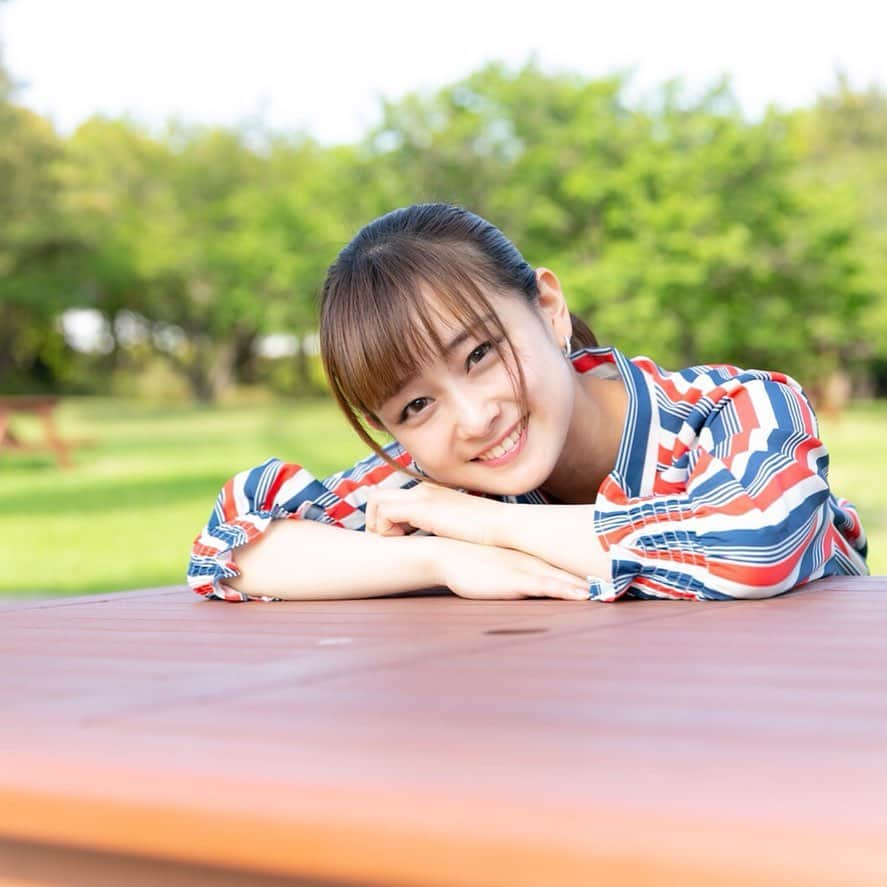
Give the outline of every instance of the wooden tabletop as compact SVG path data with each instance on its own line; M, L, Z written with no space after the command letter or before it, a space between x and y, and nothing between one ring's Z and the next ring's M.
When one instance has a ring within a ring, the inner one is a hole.
M180 587L2 605L0 615L0 884L196 884L561 885L880 885L887 879L887 578L827 579L784 597L758 602L664 602L471 601L435 594L351 601L232 604L203 600Z

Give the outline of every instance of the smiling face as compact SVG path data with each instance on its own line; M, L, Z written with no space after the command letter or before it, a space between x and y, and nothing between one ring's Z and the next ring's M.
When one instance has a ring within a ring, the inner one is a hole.
M560 499L561 476L575 474L574 460L589 450L575 429L592 427L574 409L581 399L579 376L560 352L573 324L556 276L546 268L533 269L507 239L486 221L459 208L432 204L393 211L362 229L331 264L322 293L320 319L321 358L332 394L356 433L392 468L414 474L374 439L370 429L389 432L428 476L442 484L500 495L521 494L540 487L556 468L553 492Z
M433 320L433 336L442 346L431 360L375 410L376 424L389 432L433 480L446 485L502 495L525 493L541 486L552 473L563 450L573 414L576 374L561 352L564 336L569 334L569 315L554 273L541 268L536 270L539 287L539 305L531 305L519 294L486 293L487 300L511 341L512 349L489 321L472 329L442 315ZM521 398L517 362L522 372L526 398Z

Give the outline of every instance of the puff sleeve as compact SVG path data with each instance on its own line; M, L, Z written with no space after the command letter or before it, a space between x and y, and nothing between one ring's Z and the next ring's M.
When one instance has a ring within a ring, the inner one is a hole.
M410 475L396 470L374 453L349 468L319 480L303 466L272 458L257 466L234 475L221 488L209 520L193 542L187 573L187 583L193 591L205 597L237 602L254 599L270 601L278 598L247 595L228 586L224 581L240 574L230 552L257 540L274 520L309 519L357 531L364 530L364 512L369 489L375 486L407 487L417 483ZM393 460L407 468L412 461L408 453L395 441L382 448Z
M679 479L672 493L630 498L614 477L605 480L595 504L595 528L610 556L610 580L591 580L590 598L608 601L624 596L648 598L713 599L762 598L775 596L826 574L865 574L866 540L854 506L832 494L827 480L828 452L819 438L816 418L803 392L792 384L760 378L729 386L729 391L688 439L694 438L671 468Z

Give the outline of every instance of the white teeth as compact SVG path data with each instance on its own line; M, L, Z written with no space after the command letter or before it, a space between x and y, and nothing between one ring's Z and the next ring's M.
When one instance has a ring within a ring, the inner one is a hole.
M499 444L477 457L481 461L486 461L498 458L513 449L516 445L520 438L522 426L519 426L511 435Z

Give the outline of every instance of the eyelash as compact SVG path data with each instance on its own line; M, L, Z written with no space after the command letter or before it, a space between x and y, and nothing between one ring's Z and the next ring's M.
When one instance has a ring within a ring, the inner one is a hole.
M476 363L480 362L494 347L493 341L485 341L472 350L468 356L468 361L479 351L483 350L475 362ZM428 398L417 398L407 404L404 408L400 416L400 421L404 423L410 416L409 410L412 405L416 403L428 400Z

